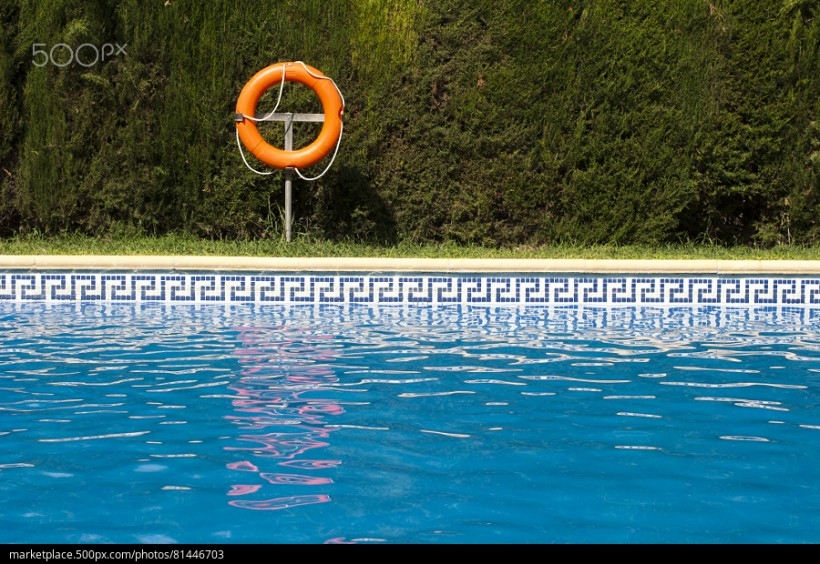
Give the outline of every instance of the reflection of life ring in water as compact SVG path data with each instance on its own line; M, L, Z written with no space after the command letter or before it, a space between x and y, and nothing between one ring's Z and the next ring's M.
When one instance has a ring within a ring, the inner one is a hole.
M330 364L337 356L332 347L334 337L321 331L315 332L298 329L239 327L239 341L245 345L234 353L242 355L241 363L245 365L239 380L230 384L229 388L234 394L231 404L235 411L226 417L241 430L236 439L243 445L223 447L227 451L241 453L250 457L227 464L227 469L258 474L259 478L275 486L328 486L334 483L331 478L313 474L317 470L331 470L341 464L340 460L303 458L306 453L329 446L330 435L339 428L328 425L328 416L344 415L345 411L338 399L317 397L314 392L340 380ZM270 511L330 502L330 496L325 493L297 494L261 499L232 499L227 504L241 509ZM227 495L232 498L266 492L261 485L243 481L232 485ZM256 464L274 461L277 468L261 468Z
M274 63L256 73L243 88L238 99L236 108L237 120L236 124L238 135L244 145L259 161L279 169L308 167L318 162L333 150L338 148L342 132L342 119L344 111L344 100L334 81L316 69L301 62ZM293 81L303 83L309 87L318 95L323 107L324 115L323 126L317 138L310 144L300 149L290 151L277 148L264 141L256 126L256 117L256 107L261 96L272 86L278 83L282 85L286 81Z

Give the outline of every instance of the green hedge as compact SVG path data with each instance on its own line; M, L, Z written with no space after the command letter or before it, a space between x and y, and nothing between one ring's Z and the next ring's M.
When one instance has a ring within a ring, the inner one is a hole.
M818 188L820 173L820 23L816 1L690 0L604 0L535 2L531 0L296 0L198 1L190 0L0 0L0 237L22 233L147 234L182 233L216 239L280 238L283 214L282 174L261 177L245 169L235 142L233 111L239 91L254 72L277 61L302 60L335 78L346 98L345 133L337 160L321 181L295 183L296 230L322 238L376 242L451 242L497 246L551 243L655 244L687 241L768 246L779 243L820 243ZM68 64L63 43L75 50L81 45L121 45L125 51L92 65ZM284 107L293 111L316 111L316 100L306 87L288 84ZM39 65L38 48L55 55L57 64ZM282 140L278 127L269 124L264 132L274 144ZM307 143L316 130L303 125L296 142ZM277 91L265 95L259 109L272 108ZM305 173L319 173L326 161Z

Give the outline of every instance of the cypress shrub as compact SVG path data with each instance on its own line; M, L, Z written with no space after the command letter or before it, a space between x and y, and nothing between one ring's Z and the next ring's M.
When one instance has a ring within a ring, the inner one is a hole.
M245 168L236 145L233 110L242 85L259 69L279 61L304 61L336 80L346 99L345 134L334 164L318 182L294 181L296 232L324 238L382 242L452 242L498 246L562 242L644 244L689 241L754 245L820 242L818 178L820 163L818 20L816 1L803 0L763 3L746 0L587 0L547 2L524 0L343 0L213 1L0 0L0 237L24 231L112 234L184 232L210 238L250 239L282 236L283 173L260 176ZM316 96L301 84L285 85L282 111L319 112ZM122 45L122 51L89 65L66 58L82 45ZM315 124L296 124L296 145L309 143L319 130ZM269 142L282 146L282 124L260 125ZM271 110L278 94L276 86L261 99L259 112ZM304 174L315 176L330 163L328 157ZM251 166L266 168L248 156Z

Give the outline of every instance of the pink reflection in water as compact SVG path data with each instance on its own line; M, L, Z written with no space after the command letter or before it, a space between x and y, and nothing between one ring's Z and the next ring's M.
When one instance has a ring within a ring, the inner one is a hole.
M262 328L238 327L244 347L236 352L243 367L241 378L229 387L241 397L232 401L234 412L225 417L243 430L236 440L247 445L224 447L230 451L244 451L259 459L281 459L280 465L311 471L336 468L342 461L326 460L297 460L307 451L328 446L330 433L339 429L327 428L327 417L340 415L345 412L335 399L320 396L324 388L339 381L332 367L320 363L335 361L337 353L328 347L335 337L331 335L315 335L311 330L283 326ZM263 480L276 487L311 486L334 484L331 478L261 471L257 465L246 460L226 465L232 470L257 472ZM329 496L324 494L288 496L262 500L230 500L229 504L238 508L256 510L276 510L331 501ZM228 495L235 496L256 493L263 485L233 485ZM254 431L269 430L263 434Z
M337 415L344 413L344 410L341 406L333 404L309 404L299 408L297 411L300 415L306 415L310 413Z
M240 435L239 440L259 444L248 447L225 447L228 451L251 451L258 456L281 458L292 458L311 449L326 447L330 443L314 440L314 435L324 438L328 436L328 432L336 429L324 429L320 431L310 431L303 433L271 433L264 435Z
M259 468L248 461L241 461L239 462L231 463L227 464L227 468L233 470L259 472Z
M281 462L278 465L309 470L318 469L333 468L342 464L342 462L337 460L293 460L289 461Z
M227 495L231 496L235 496L244 495L258 491L262 486L260 485L231 485L231 489Z
M232 506L244 509L259 510L277 510L286 509L299 506L331 502L331 498L327 495L320 495L292 496L265 500L234 500L227 502Z
M293 419L286 417L280 417L264 416L237 418L232 416L228 416L227 419L231 420L240 419L243 421L243 428L247 430L258 430L274 426L291 425L297 425L303 422L302 418L297 419Z
M273 484L294 485L316 485L331 484L334 482L331 479L322 477L315 477L293 474L269 473L260 473L260 476L264 479Z

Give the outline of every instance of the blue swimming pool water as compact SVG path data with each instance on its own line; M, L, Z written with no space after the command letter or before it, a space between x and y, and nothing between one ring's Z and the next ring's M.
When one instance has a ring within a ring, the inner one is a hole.
M522 308L323 305L295 306L0 302L0 543L817 543L820 531L820 310L801 308Z

